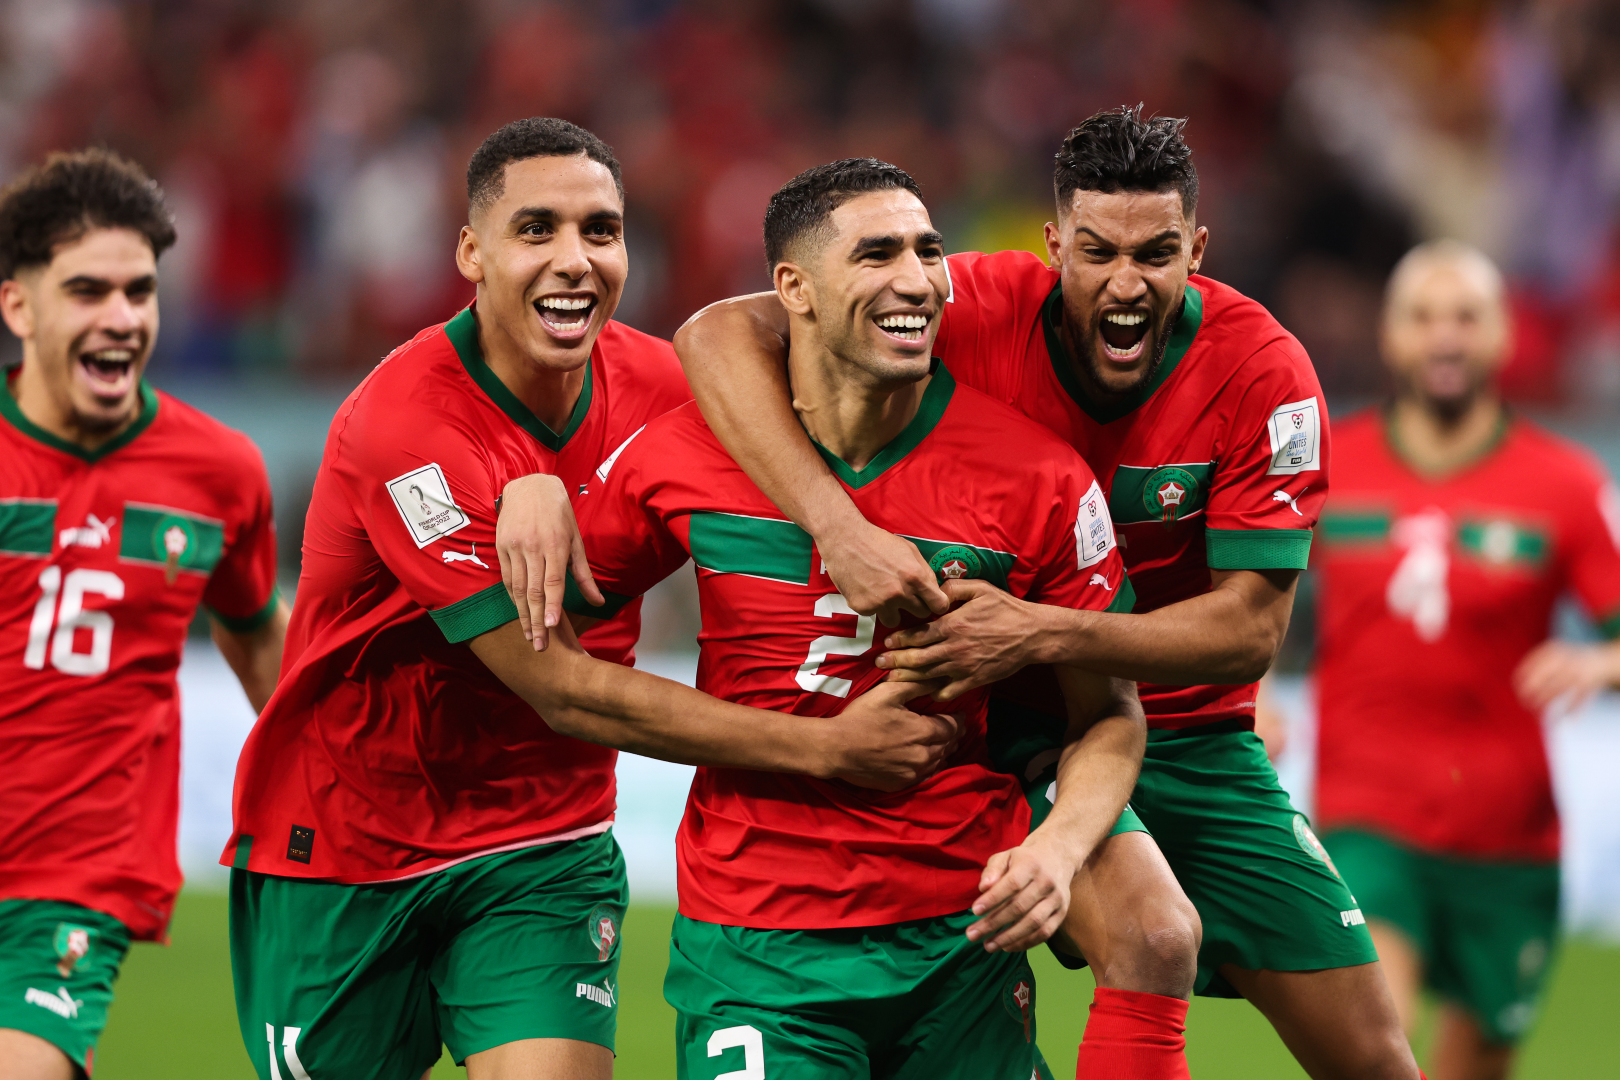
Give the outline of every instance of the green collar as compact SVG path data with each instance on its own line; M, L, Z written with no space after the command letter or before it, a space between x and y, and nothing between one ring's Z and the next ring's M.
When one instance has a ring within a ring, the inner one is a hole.
M499 378L483 359L478 337L478 324L471 305L446 322L444 329L468 374L502 412L552 452L560 452L580 426L588 413L592 397L593 378L591 360L587 360L583 387L565 427L561 433L555 432L535 415Z
M880 450L864 468L856 471L831 451L812 440L813 444L838 478L850 487L857 489L874 480L912 451L937 426L953 396L956 383L941 361L934 358L931 381L923 394L916 413L898 435Z
M159 400L155 392L143 378L139 385L141 412L134 422L118 435L94 450L88 450L49 432L30 421L22 412L11 391L11 378L21 365L13 365L0 372L0 378L4 384L0 389L0 414L23 434L50 447L92 464L127 445L148 428L156 417L159 409Z
M1386 442L1393 456L1412 473L1427 481L1440 481L1456 475L1483 462L1494 454L1500 447L1512 426L1513 413L1504 403L1500 408L1498 423L1490 438L1476 451L1442 471L1434 472L1421 468L1402 443L1394 424L1393 407L1383 408L1382 425Z
M1060 283L1054 286L1043 306L1041 317L1048 351L1056 376L1072 399L1086 414L1099 423L1106 424L1126 416L1149 399L1174 371L1186 354L1202 325L1202 294L1189 284L1184 289L1184 302L1158 369L1150 381L1118 402L1097 402L1087 394L1076 373L1076 363L1064 345L1059 330L1062 317L1062 293Z

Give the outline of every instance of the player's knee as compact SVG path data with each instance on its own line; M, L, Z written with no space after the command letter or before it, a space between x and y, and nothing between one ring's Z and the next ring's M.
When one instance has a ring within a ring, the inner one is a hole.
M1144 926L1142 966L1156 988L1153 992L1175 996L1185 996L1191 993L1196 979L1198 954L1201 937L1201 926L1196 914L1189 906L1186 911L1171 909L1160 918Z

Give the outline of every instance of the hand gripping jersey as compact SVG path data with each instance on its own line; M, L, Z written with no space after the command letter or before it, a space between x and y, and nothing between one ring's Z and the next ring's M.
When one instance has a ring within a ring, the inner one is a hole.
M228 627L243 632L262 626L274 611L276 558L270 488L259 452L246 437L167 395L141 384L141 417L125 432L93 453L61 440L26 420L9 391L10 372L0 392L0 715L0 899L27 898L72 902L114 916L138 939L162 938L182 879L177 859L180 717L176 675L189 625L203 603Z
M1319 528L1318 754L1317 821L1322 828L1364 827L1430 852L1497 859L1555 860L1559 851L1559 831L1540 719L1518 701L1511 678L1525 654L1548 637L1554 605L1561 592L1572 591L1612 637L1620 630L1620 499L1592 457L1520 419L1506 420L1499 440L1480 459L1440 479L1423 476L1404 461L1379 412L1367 412L1341 425L1335 489Z
M1209 592L1211 569L1304 569L1314 525L1326 492L1329 454L1327 417L1316 375L1302 347L1259 304L1208 278L1192 276L1158 372L1144 389L1125 402L1104 404L1087 397L1061 339L1062 295L1058 273L1027 251L948 256L952 292L944 308L936 351L961 381L1012 407L1051 430L1081 454L1102 482L1137 599L1137 612L1149 611ZM1253 714L1255 685L1174 687L1143 683L1139 690L1150 728L1185 727Z
M559 735L480 663L464 642L518 617L502 585L494 547L497 496L511 479L539 472L557 475L577 494L599 462L649 420L689 398L670 345L610 321L593 347L580 397L564 430L554 433L507 390L482 359L475 310L470 307L445 324L425 330L385 359L346 400L332 423L308 512L302 573L279 686L244 746L235 783L235 834L221 862L267 874L354 883L403 879L476 856L606 831L615 807L614 751ZM585 638L587 648L600 658L630 664L640 613L632 607Z
M803 776L717 768L698 768L677 840L680 911L695 920L764 930L880 925L959 912L972 904L986 859L1026 837L1030 815L1016 778L990 770L985 738L984 696L981 692L941 707L967 723L962 745L942 769L910 790L887 794ZM875 617L856 615L829 579L808 535L783 516L724 452L693 403L653 423L601 469L581 507L581 526L593 573L614 604L640 594L692 558L697 566L702 616L698 687L713 696L755 707L805 715L831 716L879 681ZM859 473L825 451L823 455L868 520L913 540L941 577L978 577L1040 602L1105 610L1127 591L1101 491L1083 462L1050 434L953 380L938 364L914 420Z

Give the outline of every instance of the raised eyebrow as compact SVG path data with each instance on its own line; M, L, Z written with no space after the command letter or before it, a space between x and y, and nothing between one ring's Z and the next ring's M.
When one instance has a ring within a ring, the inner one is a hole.
M509 220L513 225L535 221L556 222L560 216L555 209L547 207L523 207L514 212ZM624 219L623 212L614 209L602 208L587 215L586 222L610 221L616 224L622 224Z

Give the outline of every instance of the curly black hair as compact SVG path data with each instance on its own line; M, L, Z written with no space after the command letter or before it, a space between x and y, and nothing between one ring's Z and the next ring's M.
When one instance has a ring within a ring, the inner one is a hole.
M823 241L831 213L857 195L893 189L903 189L922 199L920 188L911 176L897 166L870 157L842 159L808 169L787 182L772 196L766 211L763 230L768 272L787 257L788 248L809 235Z
M41 164L26 171L0 191L0 280L14 277L20 269L50 264L58 246L75 241L94 228L128 228L144 237L158 257L176 241L175 228L160 188L139 165L103 147L51 154Z
M625 195L620 163L609 146L593 133L565 120L547 117L531 117L510 122L488 136L471 157L467 170L466 185L470 212L483 210L500 198L504 192L505 168L508 164L536 157L585 155L589 159L605 166L612 176L621 204Z
M1143 103L1133 107L1122 107L1095 113L1068 133L1055 156L1054 189L1060 210L1068 205L1072 192L1082 190L1106 193L1179 191L1185 216L1191 219L1197 209L1198 179L1191 152L1182 135L1187 119L1155 116L1142 118Z

